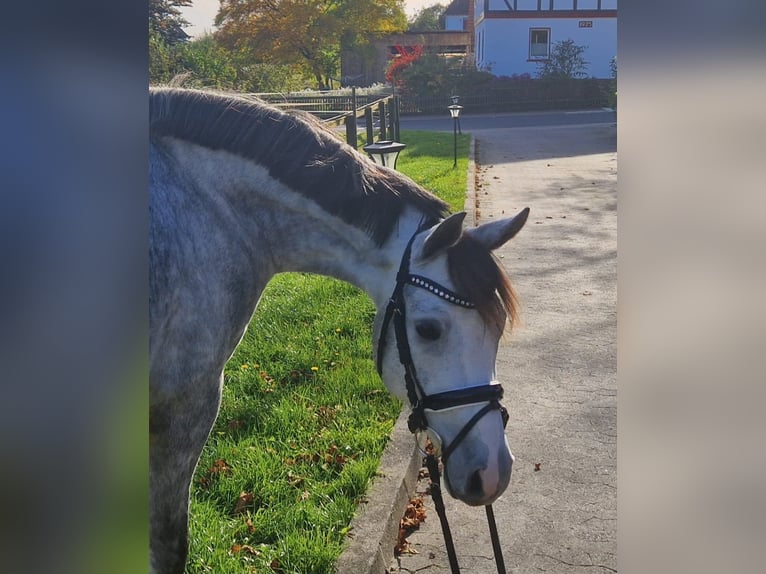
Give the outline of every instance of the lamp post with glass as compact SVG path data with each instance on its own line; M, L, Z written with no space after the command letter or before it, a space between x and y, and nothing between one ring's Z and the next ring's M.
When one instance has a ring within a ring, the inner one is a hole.
M363 146L363 149L375 163L395 169L397 160L400 152L406 148L406 144L389 140L383 140Z
M460 96L456 95L452 95L451 97L450 95L451 103L454 105L458 105L459 103ZM460 124L460 120L458 117L457 124L458 130L458 134L462 134L461 126Z
M453 169L457 164L457 130L459 114L464 107L457 104L453 104L448 107L450 114L453 119L453 129L454 151L454 158Z

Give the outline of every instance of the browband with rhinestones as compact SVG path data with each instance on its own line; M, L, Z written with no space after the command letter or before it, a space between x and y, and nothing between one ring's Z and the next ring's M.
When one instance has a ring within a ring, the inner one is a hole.
M406 279L406 283L425 289L437 296L459 306L470 309L475 307L474 303L441 285L427 278L417 275L409 274Z

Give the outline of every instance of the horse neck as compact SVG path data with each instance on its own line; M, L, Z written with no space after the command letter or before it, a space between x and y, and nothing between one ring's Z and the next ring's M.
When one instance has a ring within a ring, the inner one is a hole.
M280 271L299 271L316 273L344 280L364 290L371 298L378 309L383 309L387 304L396 281L396 276L406 244L417 229L422 217L415 209L406 209L384 244L379 246L363 231L324 211L313 203L301 200L311 208L299 215L292 214L291 218L295 218L296 223L285 222L281 225L282 237L290 236L287 242L280 241L274 248L275 258L279 260Z
M351 283L364 290L373 300L378 308L385 306L395 283L395 278L406 243L419 225L422 215L413 208L406 208L386 242L379 247L366 232L323 210L319 205L270 176L267 169L254 162L226 152L214 151L173 139L170 146L183 169L216 203L216 210L231 214L233 227L241 229L268 271L260 271L270 276L282 272L310 272L334 277Z

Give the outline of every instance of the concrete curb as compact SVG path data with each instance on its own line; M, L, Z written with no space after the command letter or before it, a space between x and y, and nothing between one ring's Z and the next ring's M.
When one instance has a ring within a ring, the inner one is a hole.
M350 543L342 553L335 565L337 574L385 574L394 554L394 547L397 543L399 522L408 503L410 493L414 492L422 459L407 426L409 409L405 406L396 422L389 441L382 455L377 477L368 493L366 501L357 506L357 513L351 524Z
M469 227L475 227L477 223L476 211L477 207L477 201L476 178L477 174L476 169L476 139L472 135L469 146L469 151L468 156L469 162L467 174L467 182L466 197L464 205L464 210L467 214L465 224Z

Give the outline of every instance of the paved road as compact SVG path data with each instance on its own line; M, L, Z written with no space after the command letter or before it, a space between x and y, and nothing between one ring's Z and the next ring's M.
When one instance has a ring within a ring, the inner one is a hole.
M475 181L476 220L483 222L510 215L530 205L531 215L523 232L499 252L521 297L523 323L502 343L498 356L498 377L504 384L511 419L506 433L516 458L510 487L494 506L508 573L544 572L578 574L616 571L616 399L616 289L617 267L616 234L616 125L593 125L474 129L478 159ZM460 564L465 574L496 574L483 509L464 506L448 497L446 501ZM427 519L409 539L417 554L404 555L391 563L390 573L450 572L437 517L430 498L426 497Z
M469 110L464 110L460 118L461 129L466 132L526 127L580 125L608 123L614 123L616 119L616 112L604 109L590 110L487 114L471 114ZM407 130L453 131L453 123L446 110L444 116L401 116L400 121L400 129Z

